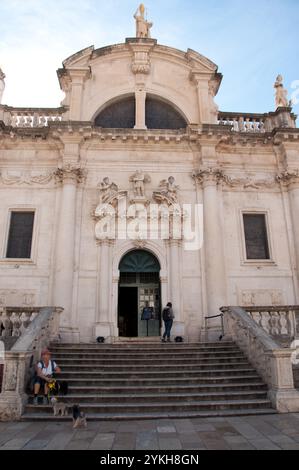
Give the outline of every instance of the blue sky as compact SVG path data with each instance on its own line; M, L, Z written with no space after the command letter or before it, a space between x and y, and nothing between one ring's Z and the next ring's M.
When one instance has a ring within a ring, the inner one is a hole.
M252 0L248 1L230 0L146 0L149 19L155 23L151 34L160 43L183 50L194 49L215 62L224 76L221 88L216 100L222 111L265 112L274 111L274 82L277 75L282 74L291 99L293 81L299 81L299 0ZM63 97L55 73L65 58L87 46L93 45L97 48L107 45L124 42L125 38L135 35L134 13L139 4L137 0L0 0L0 66L7 75L3 103L15 106L57 107ZM295 104L294 111L299 115L299 104Z

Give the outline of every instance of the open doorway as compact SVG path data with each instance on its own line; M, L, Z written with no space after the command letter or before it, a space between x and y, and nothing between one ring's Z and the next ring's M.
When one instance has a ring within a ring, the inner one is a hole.
M134 250L125 255L120 264L120 275L118 305L118 321L119 335L122 337L135 337L160 336L161 318L161 300L160 277L160 264L154 255L144 250ZM143 309L146 305L150 307L152 312L151 318L145 320L142 315Z

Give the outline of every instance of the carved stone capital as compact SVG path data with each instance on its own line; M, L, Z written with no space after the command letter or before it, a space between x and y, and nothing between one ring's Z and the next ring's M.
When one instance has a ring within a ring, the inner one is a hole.
M192 172L192 176L198 184L205 186L206 185L218 185L225 177L224 173L223 173L222 169L215 167L211 167L207 168L203 168L198 171Z
M286 186L288 187L292 185L296 185L296 187L299 187L299 169L295 170L286 170L286 171L279 174L278 174L276 178L277 182L281 183Z
M67 183L79 184L84 182L86 178L87 174L87 170L83 169L78 165L77 165L68 164L63 167L56 170L54 174L57 182L62 183L68 182Z

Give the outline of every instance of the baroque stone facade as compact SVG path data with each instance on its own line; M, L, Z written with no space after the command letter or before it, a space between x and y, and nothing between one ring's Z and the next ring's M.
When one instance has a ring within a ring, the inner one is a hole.
M222 305L258 305L261 301L274 304L299 304L299 225L299 133L280 78L276 84L279 106L275 112L254 115L219 111L215 99L223 78L213 62L190 49L186 52L160 45L148 34L152 24L145 21L140 9L136 13L137 37L126 39L125 43L97 49L89 47L66 59L58 73L59 83L66 97L58 109L23 109L0 105L0 285L0 305L50 305L64 307L60 325L60 336L67 341L93 341L98 335L116 341L122 334L119 307L119 291L122 282L128 287L134 273L133 267L126 278L120 270L121 261L128 252L150 252L160 265L159 286L136 271L142 289L158 289L159 309L169 301L173 301L175 317L174 333L196 341L205 333L205 317L218 314ZM31 259L7 259L10 218L12 211L35 211ZM247 260L242 216L246 213L266 215L269 259ZM199 208L198 217L202 216L196 249L188 248L182 226L194 223L194 208ZM161 237L148 236L148 219L165 229L169 236ZM119 124L125 123L132 108L134 125L130 128L112 126L116 111ZM208 323L211 338L219 332L219 320L215 319ZM139 316L147 294L140 293L134 316ZM98 127L95 120L105 111L106 126ZM145 334L139 324L136 337ZM122 229L115 238L115 224ZM128 227L135 236L128 237ZM166 125L160 125L161 115Z

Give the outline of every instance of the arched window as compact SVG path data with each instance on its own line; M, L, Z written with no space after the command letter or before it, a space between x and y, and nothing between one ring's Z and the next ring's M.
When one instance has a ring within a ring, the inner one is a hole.
M187 127L187 123L184 117L170 104L162 100L152 97L147 97L146 102L146 125L148 129L183 129ZM118 128L127 129L134 128L135 124L135 97L131 96L122 99L109 105L101 111L95 120L95 126L106 128Z
M147 97L146 102L146 125L148 129L182 129L187 127L187 122L175 108L169 104L163 101L151 97Z
M123 128L127 129L134 128L135 122L135 97L131 96L123 99L119 101L115 102L108 106L96 117L95 122L95 126L106 128Z
M159 262L155 256L149 252L144 250L135 250L126 254L122 259L120 263L119 268L120 272L131 273L159 273L161 268Z

